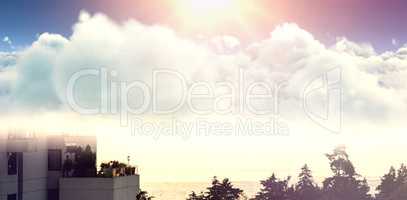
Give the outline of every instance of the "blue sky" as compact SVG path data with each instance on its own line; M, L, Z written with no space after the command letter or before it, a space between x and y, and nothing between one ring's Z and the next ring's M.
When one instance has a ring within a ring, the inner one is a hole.
M282 22L293 22L315 35L317 39L329 45L336 41L336 37L345 37L353 41L371 43L379 53L385 50L395 49L407 41L407 27L405 21L407 14L406 10L407 2L402 0L391 0L385 1L375 0L337 1L327 0L305 1L283 1L279 0L271 1L260 0L258 4L263 4L269 14L258 18L259 24L251 26L263 37L273 30L274 26ZM128 0L109 1L105 0L72 0L68 1L38 0L34 1L24 0L3 0L0 4L0 36L2 40L7 37L11 40L15 49L30 45L36 39L38 34L45 32L56 33L66 36L70 35L72 31L72 26L77 20L80 10L86 10L92 13L101 12L114 19L120 21L132 18L148 24L154 23L165 24L177 30L177 25L182 24L174 18L174 12L169 2L174 0L161 1L155 0L150 1ZM0 46L0 50L12 50L9 44L2 42ZM239 29L231 29L226 32L239 36ZM241 36L248 40L257 40L246 36Z

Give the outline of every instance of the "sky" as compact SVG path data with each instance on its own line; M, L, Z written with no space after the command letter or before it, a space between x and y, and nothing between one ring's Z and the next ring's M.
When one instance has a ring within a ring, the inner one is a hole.
M353 41L371 43L379 52L394 49L407 41L405 21L406 15L405 8L407 4L404 0L391 0L387 1L373 0L353 0L335 1L316 0L311 2L303 0L298 1L288 0L290 1L274 0L270 1L259 0L255 2L265 11L254 11L256 16L255 23L250 24L251 31L255 30L257 37L266 37L275 26L282 22L294 22L315 35L326 44L332 44L339 37L345 37ZM20 0L6 0L1 3L0 10L1 16L0 23L2 38L9 37L17 49L31 44L42 32L50 32L68 36L72 33L72 26L76 21L81 10L85 10L92 13L101 12L116 20L121 21L132 18L147 24L164 24L185 32L191 32L182 27L186 20L178 17L172 0L160 1L120 0L112 2L107 0L87 1L76 0L70 1L60 1L56 2L51 0L28 1ZM227 27L225 32L239 36L244 36L246 40L259 39L244 34L237 25L233 27ZM12 50L8 45L3 43L0 48L4 50Z
M117 1L100 0L96 1L34 1L4 0L0 7L0 119L0 132L23 129L43 133L98 134L99 160L126 159L129 154L133 163L140 166L144 181L205 181L214 175L227 176L235 180L260 180L275 171L283 176L296 174L301 165L308 163L316 172L317 177L327 176L330 172L325 154L338 145L346 145L359 172L368 177L378 178L392 165L397 166L406 159L405 119L407 115L407 29L404 22L406 1L344 0L292 1L186 0L150 1L127 0ZM235 135L241 124L251 126Z

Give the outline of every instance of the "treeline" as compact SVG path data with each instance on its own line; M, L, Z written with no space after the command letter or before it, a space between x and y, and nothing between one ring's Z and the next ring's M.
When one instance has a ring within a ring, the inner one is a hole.
M236 187L226 178L221 181L214 177L211 186L207 188L207 191L198 193L193 192L188 196L187 200L242 200L246 199L255 200L407 200L407 168L404 164L398 169L391 167L388 173L381 178L381 184L376 189L375 195L370 194L370 188L366 179L356 172L355 168L346 152L344 147L338 147L331 154L326 154L333 175L324 179L320 187L314 180L311 171L306 164L301 169L301 171L298 176L298 182L294 184L290 185L290 177L280 179L274 174L267 179L261 181L261 188L253 198L244 197L244 191Z

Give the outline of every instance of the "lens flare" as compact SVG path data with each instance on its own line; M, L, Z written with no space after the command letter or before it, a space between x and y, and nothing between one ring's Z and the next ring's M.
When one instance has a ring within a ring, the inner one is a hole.
M191 9L192 12L204 14L210 14L227 11L227 10L234 9L234 1L232 0L188 0L186 3L190 5L186 5Z
M239 21L245 14L246 9L249 8L249 1L235 0L176 0L177 13L180 18L186 24L193 26L198 26L211 27L223 25L230 21Z

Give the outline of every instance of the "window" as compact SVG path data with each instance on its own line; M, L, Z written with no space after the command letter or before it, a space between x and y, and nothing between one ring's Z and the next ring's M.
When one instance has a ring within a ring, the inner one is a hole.
M48 189L47 192L47 199L50 200L58 200L59 198L59 190L57 189Z
M60 171L62 167L62 154L61 150L48 150L48 170L51 171Z
M7 154L8 158L8 175L16 175L17 173L17 153L13 152L14 153L9 153Z
M17 195L15 194L11 194L7 195L7 200L17 200Z

